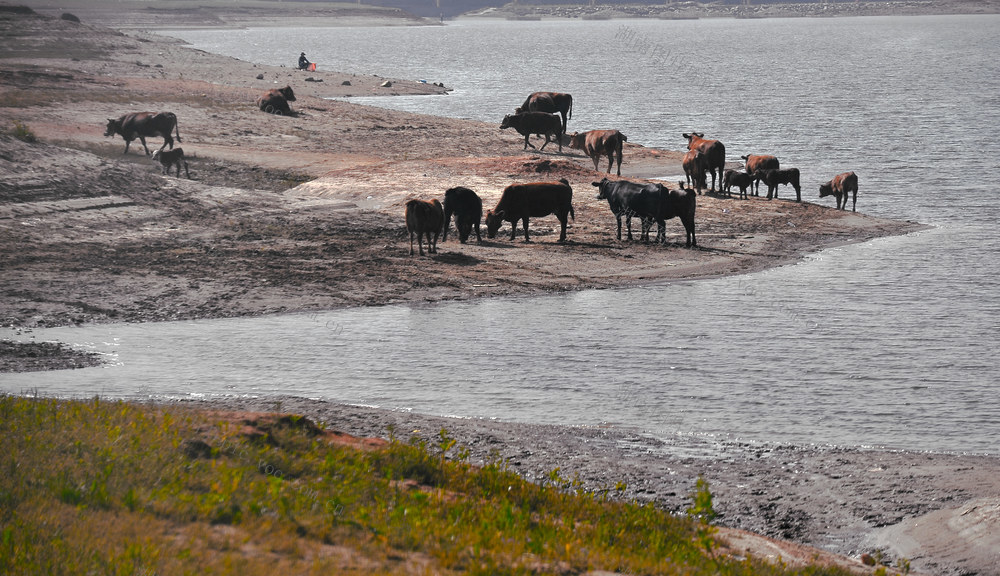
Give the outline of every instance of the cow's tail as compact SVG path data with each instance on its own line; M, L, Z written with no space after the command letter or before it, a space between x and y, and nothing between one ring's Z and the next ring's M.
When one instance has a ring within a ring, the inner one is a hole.
M567 115L567 119L572 119L573 101L571 97L570 100L570 104Z
M573 220L575 221L575 213L572 204L569 207L569 213Z
M175 133L177 142L182 142L181 138L179 134L179 127L176 115L172 113L170 113L170 115L173 120Z

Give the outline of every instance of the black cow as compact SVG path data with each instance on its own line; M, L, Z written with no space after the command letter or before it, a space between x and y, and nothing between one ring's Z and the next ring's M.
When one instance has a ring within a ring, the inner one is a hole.
M852 211L856 211L856 202L858 190L858 177L853 171L839 174L830 181L825 184L820 185L820 198L830 195L834 195L836 199L838 209L846 209L846 203L848 194L853 192Z
M753 191L755 196L759 194L759 184L763 177L763 172L770 169L780 169L780 161L774 155L759 155L749 154L740 157L745 161L745 167L746 173L752 177L755 186Z
M413 240L416 235L420 256L424 255L423 247L421 242L423 235L427 235L428 253L437 253L436 244L444 223L443 207L436 198L429 201L414 199L407 201L405 206L405 220L410 239L410 255L413 256Z
M291 87L286 84L286 88L272 89L260 96L256 101L256 103L260 110L270 113L282 115L291 115L292 112L288 102L297 100Z
M666 243L665 221L678 216L686 230L686 247L697 246L695 231L695 216L697 195L694 189L680 187L676 190L672 190L658 183L660 200L657 213L654 217L658 226L656 241Z
M495 208L486 212L487 237L493 239L504 221L511 222L511 241L515 238L518 219L523 222L526 242L530 242L528 229L529 217L541 217L553 214L559 219L561 225L560 242L565 241L568 216L576 217L572 205L572 188L564 177L558 182L539 182L509 185L503 192Z
M622 240L622 218L626 218L627 240L633 241L631 225L632 216L638 217L641 222L641 240L648 243L649 239L649 231L653 221L659 212L659 206L662 201L658 184L644 184L623 180L612 180L605 178L591 184L599 189L597 198L601 200L607 200L610 208L617 221L617 239Z
M523 104L515 110L515 113L531 112L534 111L560 114L562 121L562 131L565 133L567 125L567 120L572 118L572 112L573 100L572 95L567 93L549 92L535 92L528 96Z
M164 137L164 143L160 150L169 146L173 150L173 141L172 132L176 133L177 142L181 142L176 114L169 112L154 113L148 112L124 114L117 119L108 119L104 136L113 136L117 134L121 135L126 143L124 154L127 154L131 143L134 139L138 138L144 147L146 155L150 154L145 138L159 136Z
M777 188L779 184L786 185L792 185L796 192L796 201L801 202L800 173L797 168L789 168L785 169L777 169L765 170L761 178L768 187L767 199L771 199L772 197L777 198Z
M712 182L711 191L715 192L716 186L716 174L718 174L718 182L721 189L725 162L725 147L723 143L717 140L705 139L703 133L692 133L683 133L682 136L688 140L688 150L699 150L705 155L708 166L707 170L712 175Z
M463 187L452 187L445 192L444 207L444 233L442 241L446 241L452 215L454 213L456 226L461 244L466 243L474 225L477 241L481 243L480 226L480 221L482 217L482 202L480 198L473 190Z
M183 164L186 177L190 179L188 165L185 159L183 149L179 147L172 150L167 150L159 149L153 152L151 159L160 163L162 170L162 174L168 175L171 167L176 167L176 175L179 179L180 171Z
M723 181L723 190L731 196L731 187L736 186L740 188L740 198L748 198L747 188L752 190L753 180L749 173L741 171L727 169L724 174Z
M500 129L514 128L520 134L524 136L524 149L535 148L529 141L529 137L533 134L545 137L545 143L541 145L540 151L551 141L550 135L554 136L554 140L558 143L560 153L562 142L563 128L558 116L544 112L525 112L512 115L507 115L503 118Z

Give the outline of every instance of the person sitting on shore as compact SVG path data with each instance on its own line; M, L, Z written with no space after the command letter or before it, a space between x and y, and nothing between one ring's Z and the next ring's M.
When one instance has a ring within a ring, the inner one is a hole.
M305 53L302 51L298 60L298 68L302 70L306 70L310 68L310 61L306 57Z

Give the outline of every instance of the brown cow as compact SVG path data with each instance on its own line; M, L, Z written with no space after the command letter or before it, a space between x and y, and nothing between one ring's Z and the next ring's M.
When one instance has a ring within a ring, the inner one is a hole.
M513 184L505 188L495 208L488 211L485 218L488 238L494 238L503 222L511 222L511 233L510 240L514 240L516 235L517 221L521 220L524 226L525 242L530 242L528 227L530 217L541 217L553 214L559 219L561 225L560 242L565 242L568 216L576 217L572 205L572 189L565 177L557 182L538 182L522 184Z
M537 112L556 113L560 114L562 122L562 130L565 134L568 119L572 118L572 108L573 102L572 95L567 93L549 92L535 92L528 96L524 103L519 107L515 109L515 113L532 112Z
M117 134L121 135L126 142L125 155L134 139L138 138L144 147L146 155L150 154L145 138L147 137L162 136L165 140L161 150L169 146L172 150L174 141L171 132L175 132L177 141L181 142L176 115L170 112L153 113L149 112L124 114L117 119L108 119L104 137L113 136Z
M621 175L620 168L622 160L623 144L628 138L618 130L593 130L582 133L573 133L570 137L569 148L583 150L593 161L595 170L599 170L599 163L601 155L607 155L609 162L607 173L610 173L616 156L617 162L617 176Z
M852 211L856 211L856 201L858 189L858 176L852 171L839 174L830 181L825 184L820 185L820 198L830 195L834 195L836 199L838 209L846 209L846 203L848 194L853 192Z
M779 161L774 155L759 155L749 154L740 157L745 161L745 169L747 174L751 175L755 184L754 191L754 196L759 195L759 184L765 170L781 168Z
M185 159L183 149L179 147L175 149L166 151L162 149L156 150L151 157L152 160L161 163L162 174L168 175L171 167L176 166L176 175L179 179L180 171L183 164L186 177L190 179L188 165Z
M270 113L282 115L291 115L292 113L288 102L297 100L291 87L287 85L283 88L277 89L272 89L260 96L256 101L256 103L260 110Z
M721 189L725 162L725 147L723 143L717 140L713 140L705 139L703 133L692 133L683 133L682 136L688 140L688 150L700 150L706 157L708 165L707 171L712 175L712 184L711 191L715 192L716 186L716 179L718 174L718 182Z
M413 199L406 202L405 215L406 226L410 237L410 255L413 256L413 245L414 235L416 235L420 255L424 256L424 252L421 243L422 235L426 234L428 247L428 253L436 253L436 242L443 229L444 221L444 211L441 202L435 198L429 201Z
M705 155L698 150L690 150L683 155L682 164L685 173L688 186L694 185L699 195L706 184L705 174L708 169L707 159Z

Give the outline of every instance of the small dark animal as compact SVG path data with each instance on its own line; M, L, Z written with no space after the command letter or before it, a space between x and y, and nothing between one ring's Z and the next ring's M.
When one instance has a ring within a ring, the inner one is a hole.
M755 186L753 191L755 195L759 195L759 184L763 177L763 171L771 169L780 169L780 164L777 158L772 155L757 155L749 154L740 157L745 161L745 167L746 173L752 177Z
M723 183L723 190L731 196L731 190L732 186L736 186L740 188L740 198L748 198L747 188L752 190L753 180L750 174L742 171L727 169L724 174Z
M480 221L482 217L482 202L480 198L473 190L463 187L449 188L445 193L444 206L444 232L442 241L446 241L452 215L455 214L455 222L461 244L466 243L474 226L477 242L481 242L480 227Z
M701 193L702 188L706 186L706 172L708 169L707 157L699 150L690 150L683 155L682 164L685 173L688 186L696 186L698 193Z
M853 193L852 206L852 211L856 211L856 201L858 189L858 177L853 171L839 174L830 181L824 184L820 185L820 198L831 195L836 197L837 209L846 209L846 202L849 193Z
M722 179L725 163L725 147L723 143L717 140L704 139L704 133L692 133L683 133L682 136L688 140L688 150L700 150L706 157L708 165L707 171L712 175L712 182L711 191L715 192L716 186L716 172L718 176L719 187L722 187Z
M607 173L610 174L613 163L617 159L617 176L621 175L620 168L622 160L622 153L623 145L627 138L624 134L617 130L593 130L581 133L575 133L570 136L569 148L582 150L593 160L595 170L599 170L599 163L601 156L607 155L609 162Z
M486 212L487 237L493 239L504 221L511 222L511 232L510 241L515 239L518 220L522 221L525 235L525 242L530 242L528 227L530 217L541 217L553 214L559 219L561 225L560 242L565 241L568 216L576 217L572 205L572 188L564 177L558 182L538 182L522 184L513 184L505 188L495 208Z
M162 174L168 175L171 167L176 166L176 176L179 177L182 164L184 169L186 177L190 179L190 175L188 169L188 165L185 159L183 149L179 147L172 150L166 150L158 149L152 154L151 159L160 163L162 168Z
M503 118L500 129L514 128L520 134L524 136L524 149L535 148L529 141L529 137L533 134L545 137L545 143L541 145L540 151L552 140L557 141L561 153L563 130L562 125L558 116L544 112L525 112L512 115L507 115ZM551 134L553 138L549 139Z
M592 182L592 185L598 188L597 200L608 200L609 207L617 219L617 239L622 240L622 218L626 218L627 240L633 241L631 223L632 217L639 217L641 224L641 241L648 243L649 239L649 230L653 222L659 213L662 197L658 184L644 184L623 180L612 180L605 178L598 182Z
M132 141L138 138L144 147L146 155L150 154L145 138L147 137L162 136L165 140L161 150L168 146L172 149L174 141L171 132L175 132L177 141L181 142L176 115L170 112L153 113L149 112L124 114L117 119L108 119L104 137L113 136L117 134L122 136L126 143L124 154L126 155Z
M567 120L572 118L572 110L573 100L572 95L567 93L549 92L535 92L528 96L523 104L515 110L515 113L531 112L533 111L560 114L562 121L562 130L564 134L567 126Z
M784 185L792 185L796 192L796 201L801 202L800 173L797 168L789 168L785 169L773 169L763 171L762 179L768 187L767 199L771 199L772 197L777 198L777 188L779 184Z
M677 190L672 190L658 183L660 198L658 210L654 217L658 226L656 242L666 243L665 221L675 217L680 219L686 230L686 247L697 246L695 231L696 192L692 189L682 187Z
M260 96L256 101L256 103L260 110L270 113L284 115L289 115L292 113L288 102L297 100L291 87L287 85L285 87L277 89L272 89Z
M406 225L410 238L410 255L413 256L413 245L414 235L416 235L420 256L425 255L421 242L423 235L427 235L428 253L436 253L436 243L444 225L444 212L441 202L435 199L429 201L413 199L406 202L405 215Z

